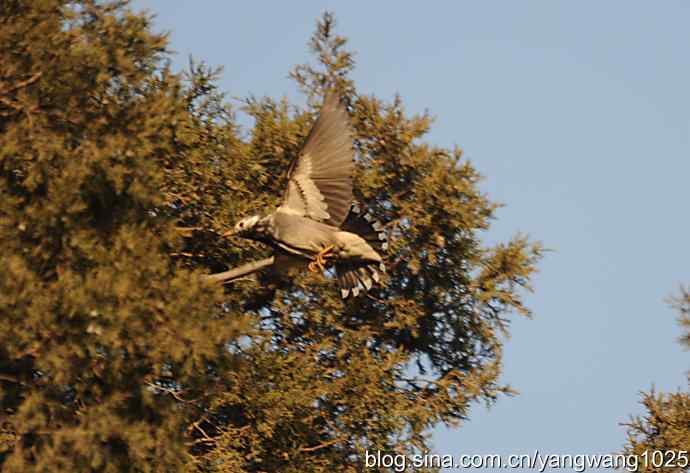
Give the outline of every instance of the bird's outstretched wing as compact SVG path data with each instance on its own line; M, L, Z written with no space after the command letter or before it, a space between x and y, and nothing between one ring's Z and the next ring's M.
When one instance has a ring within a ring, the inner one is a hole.
M352 176L354 169L354 160L353 137L346 109L335 92L331 91L326 94L319 117L313 126L299 155L290 168L288 175L289 180L283 202L278 211L307 217L334 226L339 227L347 216L352 200Z

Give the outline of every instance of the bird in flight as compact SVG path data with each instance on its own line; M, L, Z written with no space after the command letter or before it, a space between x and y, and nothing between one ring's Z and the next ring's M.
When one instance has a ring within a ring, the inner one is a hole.
M387 249L387 237L382 224L374 219L372 215L353 202L352 179L355 164L352 132L347 111L335 91L328 91L319 115L298 155L289 168L287 186L281 205L266 215L253 215L240 220L233 229L223 233L226 237L237 236L261 242L274 248L276 269L304 266L311 272L323 271L328 265L334 265L342 297L358 296L361 291L365 293L376 283L381 284L385 266L380 253Z

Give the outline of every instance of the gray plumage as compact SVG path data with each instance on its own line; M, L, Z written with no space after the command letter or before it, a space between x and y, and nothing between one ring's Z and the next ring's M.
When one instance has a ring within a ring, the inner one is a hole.
M336 94L331 92L326 97L320 114L306 140L305 144L298 157L292 164L288 173L288 184L283 203L277 210L281 212L303 216L338 227L343 223L352 202L352 175L354 171L354 160L353 139L347 112L338 99Z
M331 92L326 95L322 109L298 156L289 168L287 188L281 205L274 211L264 216L252 216L239 221L232 231L226 232L226 236L235 235L260 241L276 249L276 266L293 266L310 262L308 269L323 268L323 262L334 261L342 298L368 291L375 283L382 283L381 273L386 271L380 252L386 249L387 243L383 226L357 205L353 205L352 180L354 169L353 137L347 112L335 93Z

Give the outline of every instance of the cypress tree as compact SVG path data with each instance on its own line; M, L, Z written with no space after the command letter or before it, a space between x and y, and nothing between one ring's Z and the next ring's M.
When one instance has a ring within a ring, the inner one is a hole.
M510 388L499 384L502 339L511 313L530 314L522 299L541 255L541 246L522 235L491 247L481 242L498 206L478 189L480 175L459 149L444 149L423 141L432 117L407 114L399 96L390 101L359 93L350 75L355 64L343 38L333 33L333 16L323 15L310 42L316 61L296 67L290 75L310 100L305 110L282 99L248 97L238 109L228 104L215 84L220 71L192 61L184 74L171 71L165 36L153 33L149 17L130 11L126 1L6 0L0 6L0 382L0 468L9 472L50 471L127 471L282 472L361 471L365 450L410 453L428 449L428 430L439 423L454 425L466 418L470 402L491 401ZM248 212L278 203L288 167L307 135L326 87L336 87L349 105L358 154L356 197L387 225L393 241L387 257L388 284L371 297L342 302L330 275L305 273L286 280L266 271L219 286L201 277L268 256L268 249L257 243L220 238L221 233ZM239 127L234 114L247 113L256 122L248 132Z
M688 373L688 389L669 393L658 393L653 390L643 393L641 401L644 411L642 415L633 417L627 425L627 441L624 453L637 456L641 472L662 472L666 473L687 471L690 467L690 373ZM679 314L679 323L683 331L680 341L685 347L690 347L690 289L682 289L680 295L670 301Z

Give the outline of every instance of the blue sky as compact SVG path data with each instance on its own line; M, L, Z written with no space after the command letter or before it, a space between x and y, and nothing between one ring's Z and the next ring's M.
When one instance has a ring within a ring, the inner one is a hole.
M305 102L287 75L292 66L310 59L306 45L318 16L326 9L336 12L338 32L350 38L349 47L357 52L355 78L359 92L390 98L399 93L410 112L430 111L437 119L427 141L444 146L459 145L485 178L482 187L493 199L507 204L486 236L487 243L506 239L517 231L526 232L556 251L547 255L528 301L536 316L531 320L516 320L506 347L503 380L521 392L518 397L504 398L489 410L477 405L469 422L456 430L440 428L433 432L434 451L444 454L479 453L606 453L619 450L626 438L620 424L639 411L639 392L655 385L658 390L684 388L690 357L675 341L679 334L673 311L663 301L682 282L690 282L690 219L687 212L690 201L690 1L607 1L439 2L435 3L351 1L252 2L136 0L134 8L148 8L157 15L156 28L171 32L171 47L177 51L176 67L184 67L190 54L225 69L220 85L230 96L267 95Z

